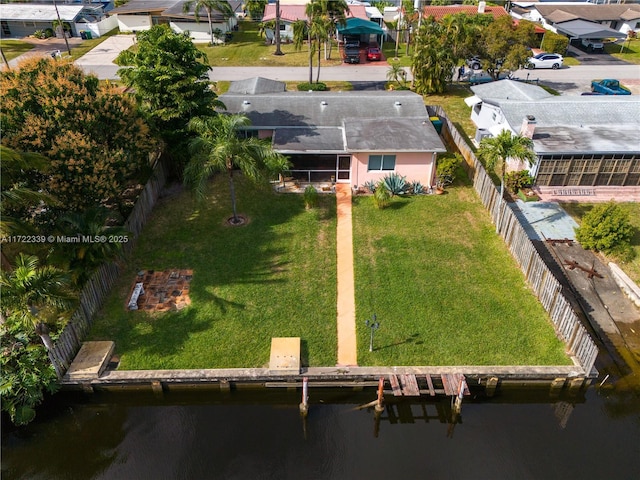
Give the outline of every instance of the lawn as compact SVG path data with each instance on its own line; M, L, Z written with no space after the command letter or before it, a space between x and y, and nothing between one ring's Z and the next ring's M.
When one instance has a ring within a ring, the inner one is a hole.
M605 262L612 261L616 262L635 283L640 284L640 203L620 203L619 205L628 213L632 224L635 228L635 232L633 237L631 243L635 256L631 261L625 262L620 262L614 258L605 258ZM561 203L562 208L573 217L579 225L583 216L596 205L592 203Z
M629 41L625 41L622 43L618 43L608 42L604 44L605 52L608 53L617 58L634 64L640 64L640 37Z
M7 60L9 61L29 51L34 48L34 45L20 40L2 39L0 41L0 48L2 48L3 53Z
M239 31L233 33L233 39L225 45L210 46L205 44L197 44L198 49L204 52L207 56L209 65L222 67L227 66L309 66L309 58L306 43L300 51L296 51L293 44L281 42L281 51L285 54L281 56L274 55L276 45L266 45L264 37L260 37L258 23L249 21L241 21L239 25ZM340 65L342 63L340 53L334 44L330 60L322 60L321 65L326 66ZM315 76L316 57L314 58L314 80Z
M301 336L303 365L336 365L336 216L335 197L322 195L320 207L306 212L301 195L276 194L268 187L257 187L239 178L236 185L239 211L251 220L244 227L228 227L224 221L231 213L227 177L219 176L212 184L205 202L197 205L190 194L182 193L162 199L140 237L133 254L95 323L90 335L91 340L106 339L115 341L117 354L121 356L120 369L153 369L263 367L268 365L271 336ZM127 296L139 270L161 270L178 268L194 269L190 293L192 305L180 311L159 314L125 310Z
M384 210L375 209L371 197L359 196L354 199L354 245L359 365L567 365L572 363L564 353L564 345L556 337L548 316L526 284L523 275L495 231L488 214L470 185L460 185L448 189L445 195L394 198L390 207ZM371 354L368 350L370 329L364 323L375 313L381 326L375 333L375 350Z

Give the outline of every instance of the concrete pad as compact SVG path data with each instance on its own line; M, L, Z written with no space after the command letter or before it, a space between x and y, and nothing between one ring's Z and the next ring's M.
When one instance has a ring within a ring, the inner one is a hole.
M91 341L84 342L66 374L70 380L88 380L97 378L102 374L109 362L113 353L115 346L114 341Z
M289 373L300 374L300 359L301 343L299 337L273 337L271 343L271 348L269 370L281 373Z
M520 220L524 220L522 223L527 233L531 239L544 241L546 239L566 239L575 240L575 229L578 225L569 214L566 213L558 203L552 202L525 202L518 200L514 204L510 204L516 215Z

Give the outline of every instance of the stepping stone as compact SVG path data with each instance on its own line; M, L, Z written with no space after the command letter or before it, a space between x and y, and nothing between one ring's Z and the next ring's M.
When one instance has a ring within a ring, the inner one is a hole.
M269 370L279 373L287 373L300 374L300 337L273 337L271 343L271 352L270 357Z
M115 345L114 341L90 341L83 343L80 350L76 356L66 374L70 380L88 380L98 378L106 368L114 351Z

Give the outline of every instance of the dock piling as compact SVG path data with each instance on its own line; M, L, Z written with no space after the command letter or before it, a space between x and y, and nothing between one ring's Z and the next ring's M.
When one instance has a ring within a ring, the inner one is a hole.
M299 406L300 412L303 417L306 417L308 413L308 379L307 377L303 377L303 378L302 400Z

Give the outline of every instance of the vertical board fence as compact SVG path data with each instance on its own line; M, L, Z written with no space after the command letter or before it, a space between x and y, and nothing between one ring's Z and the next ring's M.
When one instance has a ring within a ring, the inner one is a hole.
M584 371L584 375L589 375L594 365L598 352L597 346L563 294L560 284L537 251L519 220L506 202L500 202L500 193L466 141L446 115L440 106L428 106L429 113L437 115L443 120L444 128L442 134L445 139L455 144L464 159L464 166L483 204L489 212L495 225L500 220L499 232L524 274L528 283L549 315L558 337L565 342L568 351L577 361Z
M63 377L81 346L82 342L88 333L94 318L119 276L119 268L116 262L110 262L104 264L96 270L83 288L79 296L79 304L48 354L59 379ZM160 161L156 161L151 177L140 194L124 226L131 233L129 242L123 244L124 254L129 255L136 240L149 217L158 198L159 194L165 183L166 177L164 167Z

